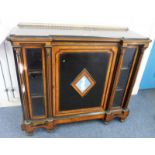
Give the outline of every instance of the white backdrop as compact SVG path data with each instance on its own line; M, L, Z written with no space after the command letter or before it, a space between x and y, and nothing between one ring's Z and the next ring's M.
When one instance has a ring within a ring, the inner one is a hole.
M123 26L128 27L132 30L136 32L144 35L154 39L155 33L155 25L154 0L106 0L108 1L102 0L57 0L23 0L0 0L0 43L2 42L9 33L9 32L17 23L22 22L29 22L50 23L73 24L83 24L113 26ZM151 44L143 58L141 67L136 82L133 92L133 95L137 93L144 69L150 52ZM1 86L1 80L0 83Z

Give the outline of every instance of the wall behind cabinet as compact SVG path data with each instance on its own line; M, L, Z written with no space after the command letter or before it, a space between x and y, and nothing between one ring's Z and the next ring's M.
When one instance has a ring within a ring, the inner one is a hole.
M21 4L21 1L17 0L9 1L11 0L6 0L1 3L0 14L0 44L8 35L10 31L14 26L20 22L28 22L51 23L76 24L104 25L121 26L129 27L132 30L136 32L154 39L155 35L155 23L154 4L154 0L149 0L151 1L145 0L141 1L129 0L123 1L125 0L116 0L118 1L110 0L107 1L103 0L77 0L79 1L68 0L64 1L60 0L46 0L46 2L42 0L37 1L37 7L33 8L36 6L36 1L28 0L23 0ZM144 55L138 76L134 87L133 94L137 94L139 87L140 82L143 75L143 72L149 55L150 49L149 47ZM2 76L0 70L0 91L3 90ZM2 102L1 98L4 98L5 93L0 94L0 105L2 105ZM29 10L27 11L23 11L23 6ZM15 77L14 80L14 84L17 90L16 84ZM3 67L5 67L4 60L3 62ZM46 7L43 7L43 4L46 4ZM3 48L3 45L0 45L0 48ZM2 52L4 51L0 51L0 55ZM151 42L150 47L151 47L152 43ZM2 58L1 54L0 59ZM6 72L5 76L7 77ZM7 104L3 103L4 104L7 106ZM9 86L9 80L8 83Z
M147 63L143 76L140 86L140 89L151 89L155 88L155 40L153 46L154 47L152 47L150 55L148 60Z
M14 61L12 48L10 42L6 41L5 41L1 44L0 45L0 107L7 106L11 106L20 105L19 95L17 79L16 76L15 63ZM12 89L14 89L14 94L12 90ZM6 90L7 88L8 92Z

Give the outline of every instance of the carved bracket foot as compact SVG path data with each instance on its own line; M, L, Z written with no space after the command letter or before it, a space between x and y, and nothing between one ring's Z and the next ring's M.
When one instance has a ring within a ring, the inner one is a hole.
M104 121L105 121L104 124L108 124L110 122L115 118L117 117L120 118L121 123L122 121L123 123L129 114L129 111L126 107L126 109L123 109L119 111L107 111L105 116Z
M49 132L51 132L55 126L54 121L44 121L40 122L34 122L24 123L21 125L21 129L26 132L29 134L27 135L32 135L32 134L35 130L39 128L43 128L47 130Z
M129 110L127 109L123 109L122 115L120 117L120 122L124 122L126 118L127 118L129 114Z
M111 112L109 111L107 111L104 119L104 124L107 125L113 120L113 117L111 116L113 116Z

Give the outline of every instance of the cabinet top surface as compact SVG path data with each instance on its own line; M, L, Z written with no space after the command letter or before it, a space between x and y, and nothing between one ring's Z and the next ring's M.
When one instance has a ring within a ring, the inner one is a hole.
M24 24L19 24L14 28L12 30L10 34L10 36L14 36L31 37L51 37L55 36L62 37L82 37L101 38L106 38L123 39L121 38L128 39L148 39L148 38L141 35L135 33L129 30L128 28L124 27L112 27L94 26L83 26L65 25L46 24L32 24L34 23L29 24L23 23Z

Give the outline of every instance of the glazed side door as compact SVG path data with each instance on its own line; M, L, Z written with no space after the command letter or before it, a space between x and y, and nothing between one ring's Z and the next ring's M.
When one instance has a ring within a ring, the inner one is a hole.
M106 46L102 45L94 46L91 44L88 46L82 46L78 45L74 46L56 46L52 47L52 56L53 80L53 115L56 116L73 115L82 113L95 112L103 112L105 109L113 72L116 59L117 51L118 50L117 46Z
M117 76L117 80L115 77L115 83L113 88L113 92L111 96L110 94L109 109L119 109L123 108L128 104L127 99L132 94L128 92L132 90L133 89L129 88L132 82L133 77L134 73L134 67L135 69L137 65L136 63L138 58L138 54L140 51L139 46L135 45L131 45L125 48L124 49L121 55L121 57L119 57L120 63L119 67L117 67L117 70L115 76L116 78Z
M24 75L25 86L23 85L21 86L24 93L26 93L27 99L28 102L24 103L26 104L25 106L29 114L30 119L38 119L47 118L47 100L46 85L46 81L45 70L46 72L45 65L45 54L44 47L40 45L36 45L28 46L24 45L22 49L23 59L23 65L24 67L21 66L22 67L24 71L23 73L25 76ZM20 65L19 68L20 69Z

